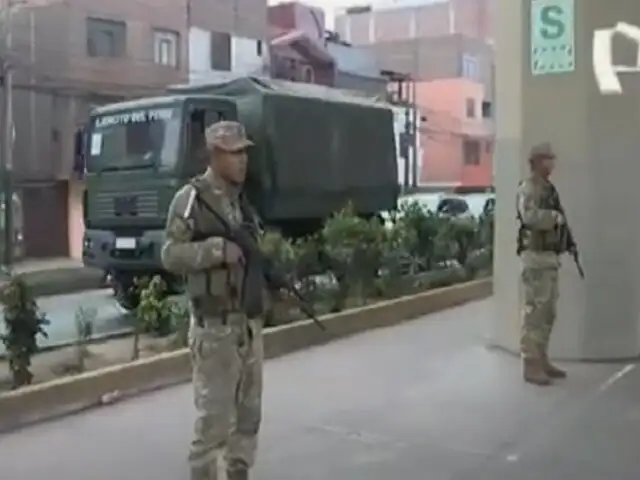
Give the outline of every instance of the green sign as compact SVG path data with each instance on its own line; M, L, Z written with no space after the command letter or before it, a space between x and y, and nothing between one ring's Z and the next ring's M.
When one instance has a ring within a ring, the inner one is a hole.
M530 34L531 52L531 71L533 75L541 75L571 72L575 70L575 27L574 0L531 0L531 30Z

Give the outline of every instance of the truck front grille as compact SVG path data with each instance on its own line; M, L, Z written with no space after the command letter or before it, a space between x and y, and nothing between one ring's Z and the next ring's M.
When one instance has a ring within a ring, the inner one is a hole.
M97 193L94 198L93 210L94 218L99 219L128 218L141 218L143 219L156 218L160 215L158 194L156 191L138 190L124 192L120 191L102 192Z

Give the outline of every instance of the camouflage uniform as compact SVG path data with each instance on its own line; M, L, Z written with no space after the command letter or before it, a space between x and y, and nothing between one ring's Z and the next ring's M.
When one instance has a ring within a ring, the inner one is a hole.
M524 376L526 381L540 385L548 385L551 378L561 378L565 376L564 372L550 364L548 357L548 348L551 334L556 318L556 307L559 295L558 284L560 261L560 255L564 250L565 245L563 236L565 220L557 209L553 209L555 189L549 180L534 173L519 185L517 196L518 217L521 225L518 237L518 249L521 261L521 282L523 293L521 345L521 353L524 360ZM530 158L543 157L554 157L551 147L547 143L536 146L532 149Z
M227 265L225 261L226 240L219 237L211 237L201 241L193 241L194 231L207 231L207 226L216 221L215 217L200 205L195 188L188 183L175 196L170 206L166 229L166 242L162 250L162 260L166 270L186 276L187 292L190 298L191 316L189 340L192 357L194 394L197 417L195 424L195 437L191 445L189 458L192 480L217 480L219 464L226 464L229 480L247 479L248 469L254 465L257 446L257 436L261 421L263 346L262 328L260 319L247 319L240 309L238 296L243 280L243 269L241 265ZM203 199L227 220L230 225L237 225L243 220L239 205L237 189L216 177L209 168L203 175L197 178ZM214 124L207 129L207 144L232 151L251 145L240 124L226 121Z

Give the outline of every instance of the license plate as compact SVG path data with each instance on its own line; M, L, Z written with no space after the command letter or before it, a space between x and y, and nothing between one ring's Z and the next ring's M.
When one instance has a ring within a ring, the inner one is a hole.
M117 238L115 244L116 249L122 249L131 250L136 248L136 239L134 238Z

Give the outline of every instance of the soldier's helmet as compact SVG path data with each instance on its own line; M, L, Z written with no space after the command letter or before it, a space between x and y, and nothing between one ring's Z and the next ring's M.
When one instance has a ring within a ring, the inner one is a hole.
M534 145L531 149L529 155L529 160L534 160L548 158L554 159L556 156L550 143L548 142L545 142Z
M244 127L241 123L233 121L220 121L212 124L206 129L205 134L207 148L211 148L215 147L228 152L236 152L244 150L249 147L255 145L248 138Z

